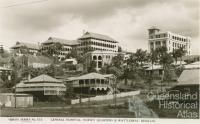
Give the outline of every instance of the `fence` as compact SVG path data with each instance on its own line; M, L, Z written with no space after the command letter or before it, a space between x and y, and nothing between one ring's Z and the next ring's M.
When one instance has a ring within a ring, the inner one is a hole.
M113 99L114 95L113 94L111 95L106 95L98 96L94 97L86 98L81 99L81 102L96 101L100 101ZM128 96L132 96L140 94L140 91L133 91L129 92L125 92L117 94L116 93L116 98L127 97ZM75 104L80 103L80 99L74 99L76 100L71 100L71 104Z

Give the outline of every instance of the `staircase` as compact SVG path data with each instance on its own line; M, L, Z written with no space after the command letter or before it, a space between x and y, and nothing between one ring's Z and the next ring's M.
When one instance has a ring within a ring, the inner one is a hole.
M112 95L115 91L115 93L119 93L121 92L117 89L115 90L110 86L107 87L111 90L108 91L107 95Z

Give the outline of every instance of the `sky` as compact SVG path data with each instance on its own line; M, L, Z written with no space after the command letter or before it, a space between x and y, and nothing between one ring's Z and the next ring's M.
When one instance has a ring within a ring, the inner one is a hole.
M51 36L72 40L76 39L82 35L84 31L88 31L107 35L118 41L123 48L125 50L133 52L140 48L147 50L148 46L148 28L155 26L164 31L170 31L179 34L189 36L192 38L192 54L199 54L200 39L199 36L199 4L198 0L0 0L0 44L4 45L7 50L16 43L16 41L36 43L45 41Z

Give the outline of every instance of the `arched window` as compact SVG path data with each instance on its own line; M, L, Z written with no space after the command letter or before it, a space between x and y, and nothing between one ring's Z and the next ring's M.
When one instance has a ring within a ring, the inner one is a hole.
M102 56L98 56L98 60L102 60Z
M93 56L93 60L97 60L97 56Z

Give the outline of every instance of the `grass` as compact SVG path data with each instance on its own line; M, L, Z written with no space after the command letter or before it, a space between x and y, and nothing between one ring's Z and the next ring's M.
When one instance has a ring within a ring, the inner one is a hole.
M78 108L73 107L65 109L45 109L41 110L29 109L23 109L5 108L0 112L2 112L1 115L3 117L40 117L120 117L127 118L125 117L132 118L134 117L134 114L129 112L127 108L123 107L118 107L117 109L113 107L107 106L102 107L102 106L100 107L90 107Z

